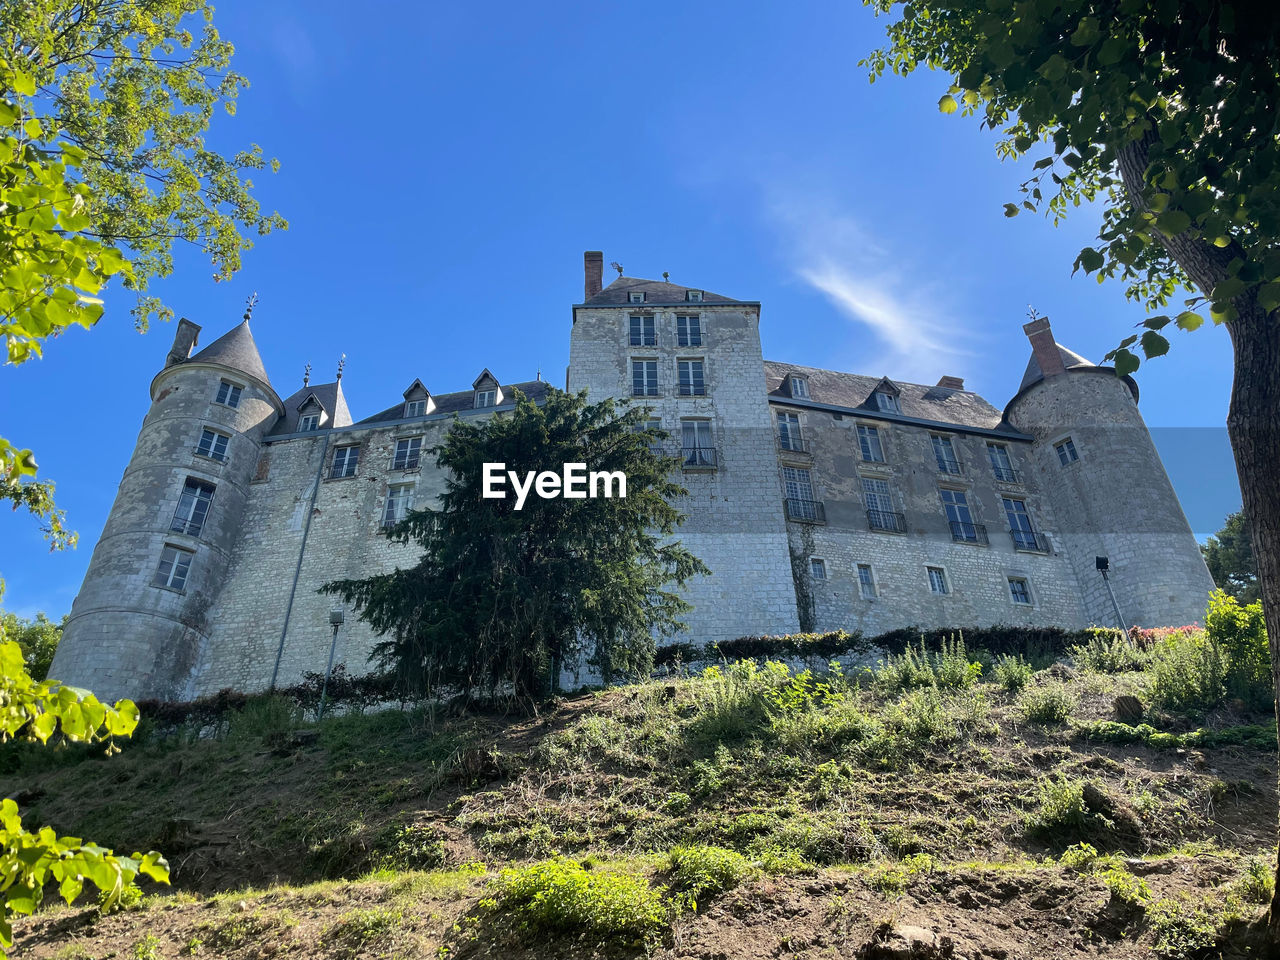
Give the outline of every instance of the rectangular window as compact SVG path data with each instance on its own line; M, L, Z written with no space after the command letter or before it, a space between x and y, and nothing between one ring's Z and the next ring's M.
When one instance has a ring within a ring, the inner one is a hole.
M857 572L860 591L862 597L868 599L876 598L877 594L871 564L857 564Z
M405 408L405 418L411 418L425 415L426 409L426 399L407 401Z
M807 380L794 376L790 376L790 395L795 398L808 399L810 396Z
M883 412L901 413L898 397L893 394L883 391L876 391L875 396L876 404L878 409Z
M779 444L783 450L800 451L804 449L798 414L778 412L777 417Z
M208 428L203 428L197 449L198 454L223 462L228 458L226 453L229 440L228 436Z
M985 539L985 529L974 523L964 490L942 489L940 493L946 516L949 523L951 534L954 540L970 542Z
M1062 466L1066 466L1079 459L1079 455L1071 438L1067 438L1053 445Z
M496 405L496 390L482 390L475 393L475 407L478 409L492 407Z
M630 319L629 342L631 346L656 346L656 339L655 320L654 316L632 315Z
M1034 551L1039 549L1038 537L1034 529L1025 501L1011 498L1002 498L1002 503L1005 510L1015 548Z
M988 442L987 449L989 458L995 479L1005 482L1017 482L1017 475L1012 466L1011 459L1007 447L1002 444Z
M704 363L701 359L678 360L679 395L684 396L701 396L705 395Z
M319 414L311 414L300 417L298 427L299 432L310 432L318 430L319 426Z
M410 483L389 485L387 499L383 519L383 526L391 526L405 518L412 507L414 488L414 484Z
M153 586L166 587L180 591L184 589L186 581L194 554L190 551L165 544L153 581Z
M1008 582L1012 601L1017 604L1029 605L1032 603L1028 582L1025 578L1009 577Z
M657 360L646 360L632 360L633 396L658 396Z
M857 429L862 461L870 462L885 462L884 450L879 430L875 426L859 425Z
M906 533L905 517L894 510L894 500L889 483L885 480L872 478L862 478L862 486L866 505L869 528L873 530Z
M814 501L814 494L810 470L805 468L783 467L783 475L785 495L788 499L807 501Z
M345 478L355 476L358 464L359 450L359 445L349 445L335 448L334 453L330 478Z
M392 469L403 470L416 469L419 465L422 437L412 437L397 440L392 463Z
M649 449L651 453L661 457L664 453L661 440L653 436L653 431L660 431L662 428L660 419L652 418L639 423L633 428L635 432L648 432L650 436Z
M711 421L707 420L681 420L681 435L683 466L714 467L716 463L715 452L712 439Z
M676 319L677 323L677 344L682 347L702 345L702 329L699 315L678 315Z
M926 568L931 592L935 594L945 595L949 593L949 589L946 574L943 568L930 566Z
M197 537L201 532L206 519L215 489L213 485L189 476L185 482L171 525L170 530Z
M825 564L824 560L820 558L811 558L810 563L810 567L811 577L815 580L826 580L827 576Z
M225 380L221 380L219 385L215 399L216 403L228 406L234 408L238 407L242 394L242 387Z
M951 475L960 475L962 471L961 465L955 453L952 441L949 437L933 435L931 439L936 462L940 472Z

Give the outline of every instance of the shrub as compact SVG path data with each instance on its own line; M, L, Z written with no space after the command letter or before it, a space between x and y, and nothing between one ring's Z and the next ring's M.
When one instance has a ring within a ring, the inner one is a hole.
M906 857L899 863L876 868L867 875L866 880L868 886L886 896L897 897L902 895L911 879L919 874L931 874L936 868L936 859L928 854L921 853Z
M1145 880L1137 877L1120 867L1112 867L1100 874L1100 878L1116 900L1131 906L1141 906L1151 899L1151 891Z
M1075 698L1064 684L1053 682L1024 690L1019 697L1018 706L1025 719L1030 722L1046 724L1051 723L1065 723L1069 718L1076 704Z
M923 636L918 648L907 647L902 655L883 661L875 672L875 681L883 688L890 691L907 690L929 686L944 688L961 689L971 686L982 673L981 663L969 659L962 633L954 637L944 638L937 653L926 652Z
M1089 813L1083 797L1083 782L1076 780L1043 780L1039 786L1038 809L1026 819L1028 831L1032 833L1077 835L1088 825Z
M1065 868L1083 872L1091 869L1098 859L1099 854L1096 848L1088 843L1080 842L1065 849L1059 858L1059 864Z
M1082 669L1100 673L1114 673L1143 670L1148 666L1151 658L1149 653L1141 649L1127 637L1115 630L1095 630L1086 644L1073 646L1072 653L1077 665Z
M1032 674L1032 667L1021 654L1016 655L1004 654L997 659L994 665L994 674L995 678L1002 688L1011 693L1016 694L1022 690L1029 681Z
M935 687L929 687L908 692L895 704L888 706L885 711L885 724L890 731L917 745L930 743L947 744L959 739L959 729L945 699Z
M1199 711L1214 708L1226 695L1227 663L1220 647L1205 635L1180 633L1168 635L1154 647L1151 668L1152 680L1150 692L1153 703L1168 709L1180 711Z
M748 659L722 667L710 666L692 685L699 713L693 725L694 733L713 740L728 741L771 729L775 718L795 715L823 706L841 702L845 696L809 670L793 674L786 664L772 660L760 666Z
M1273 694L1270 655L1261 601L1242 607L1234 597L1219 590L1211 594L1205 618L1205 632L1208 639L1222 650L1227 663L1225 682L1227 695L1241 699L1251 706L1261 707L1271 703Z
M251 698L241 708L231 713L228 719L227 742L240 743L258 741L271 745L283 742L302 720L301 709L294 699L280 695Z
M543 862L502 871L498 879L501 904L529 929L546 932L588 932L602 936L641 939L651 936L667 923L667 912L662 897L662 888L654 889L644 878L615 873L584 869L580 863L557 857Z
M1194 956L1216 945L1221 911L1214 909L1206 900L1194 905L1185 899L1179 901L1164 899L1148 907L1147 916L1154 936L1153 951L1159 956L1169 958L1182 958Z
M1247 902L1257 904L1269 904L1273 898L1275 877L1272 867L1260 860L1255 858L1248 861L1245 872L1235 885L1235 889L1241 898Z
M698 901L708 895L712 895L732 888L742 881L751 871L751 863L742 854L719 846L678 846L669 851L668 858L673 888L687 894L691 907L696 910Z
M374 844L378 856L376 863L377 869L404 870L422 870L439 868L445 863L446 851L443 837L432 826L415 824L399 825L393 824L381 832Z

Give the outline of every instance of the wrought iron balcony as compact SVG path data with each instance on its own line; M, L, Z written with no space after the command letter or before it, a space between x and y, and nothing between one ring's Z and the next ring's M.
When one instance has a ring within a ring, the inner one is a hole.
M872 509L867 511L869 529L873 531L901 533L906 533L905 514L895 512Z
M784 452L799 453L807 454L811 453L809 441L797 433L784 433L777 436L777 441L779 450Z
M1021 483L1022 481L1020 472L1009 468L993 465L993 473L996 480L1001 482L1010 483Z
M975 523L968 521L961 521L951 520L950 525L951 534L954 541L983 544L989 544L988 534L985 525Z
M1047 537L1040 533L1027 530L1014 530L1009 530L1015 551L1048 554L1053 553Z
M682 464L683 469L697 469L712 470L717 469L717 450L713 447L683 446L681 450Z
M810 523L826 523L824 502L805 499L787 498L784 502L787 519L799 522Z
M954 459L939 457L935 457L938 469L941 473L954 476L961 476L965 474L964 464L960 461Z

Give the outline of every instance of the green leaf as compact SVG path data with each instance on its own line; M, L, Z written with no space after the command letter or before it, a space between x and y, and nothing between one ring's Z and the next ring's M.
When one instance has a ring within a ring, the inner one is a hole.
M35 736L43 743L47 742L56 729L57 723L57 719L56 715L50 712L44 712L37 716L31 723L31 729Z
M1257 296L1259 305L1263 310L1270 312L1280 308L1280 281L1274 281L1264 284L1259 290Z
M1141 344L1144 354L1149 359L1167 354L1170 347L1169 341L1159 333L1149 330L1141 336Z
M940 111L945 114L951 114L956 112L958 108L958 103L954 97L949 94L945 94L938 100L938 107Z
M1120 349L1114 352L1114 366L1117 376L1124 376L1134 373L1140 367L1140 360L1127 349Z
M17 93L32 97L36 91L36 86L34 80L30 75L20 71L15 70L11 73L10 78L13 88Z
M1250 286L1245 281L1235 277L1228 277L1217 284L1214 288L1211 295L1215 301L1222 301L1229 300L1243 293Z
M15 123L20 115L20 111L17 106L4 100L0 100L0 126L9 126Z
M1175 236L1187 230L1191 224L1191 219L1185 212L1175 209L1165 209L1156 219L1156 227L1167 236Z
M1198 314L1190 311L1184 311L1178 315L1175 322L1178 327L1185 331L1193 331L1199 328L1204 322L1204 318Z
M1081 250L1076 262L1077 268L1083 267L1088 274L1103 267L1104 259L1103 254L1089 246Z
M1100 65L1109 66L1119 63L1125 56L1129 49L1129 42L1125 37L1113 36L1103 43L1097 54L1097 60Z
M1017 205L1012 203L1004 203L1004 215L1007 217L1014 217L1018 215L1019 209Z

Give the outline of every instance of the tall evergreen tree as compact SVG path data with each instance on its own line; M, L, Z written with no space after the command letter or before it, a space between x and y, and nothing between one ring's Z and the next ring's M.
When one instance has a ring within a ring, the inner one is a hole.
M644 674L651 668L655 636L676 632L689 605L672 591L708 569L672 536L684 517L671 502L688 492L669 478L676 461L652 453L649 445L666 434L644 429L645 411L639 407L619 412L611 399L589 405L585 395L552 390L542 405L517 393L515 410L477 422L457 421L434 452L447 484L438 509L415 510L387 533L394 542L418 542L424 553L416 566L359 580L339 580L321 588L355 606L363 619L384 637L371 656L382 669L393 672L401 689L419 694L450 687L469 693L509 689L520 697L537 697L556 685L561 669L578 670L586 659L607 677ZM513 493L504 499L482 498L483 464L500 463L523 479L529 471L560 471L565 463L585 463L589 471L619 471L626 476L626 497L542 498L532 491L519 509Z
M1249 604L1261 599L1249 528L1243 512L1239 510L1228 517L1224 526L1215 536L1209 537L1207 543L1202 548L1206 563L1217 586L1244 604Z

